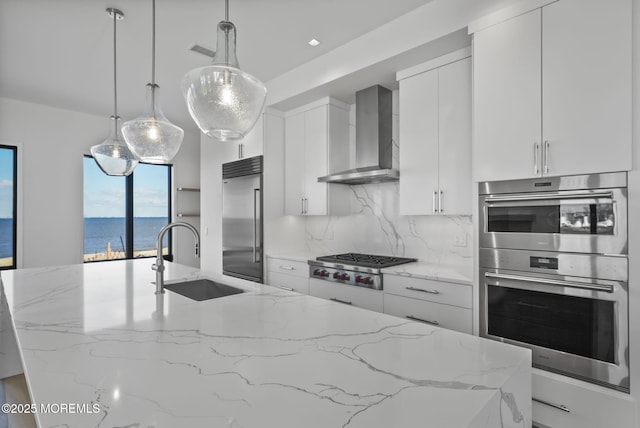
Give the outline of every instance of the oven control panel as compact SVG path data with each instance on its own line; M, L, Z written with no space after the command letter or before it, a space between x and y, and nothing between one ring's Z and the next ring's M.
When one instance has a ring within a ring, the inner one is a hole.
M382 281L380 275L326 267L310 266L310 277L313 278L367 288L378 289L378 290L382 289Z

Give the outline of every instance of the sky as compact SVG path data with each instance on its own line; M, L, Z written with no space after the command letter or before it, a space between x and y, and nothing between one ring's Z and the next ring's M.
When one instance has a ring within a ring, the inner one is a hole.
M91 157L84 157L84 217L125 217L125 177L118 177L106 176ZM168 167L144 164L139 164L133 172L134 180L134 217L168 217Z
M13 210L13 150L4 148L0 148L0 218L12 218Z

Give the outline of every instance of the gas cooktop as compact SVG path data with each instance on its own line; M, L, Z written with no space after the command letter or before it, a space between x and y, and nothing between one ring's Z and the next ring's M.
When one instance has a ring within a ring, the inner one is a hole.
M381 269L401 264L418 261L416 259L391 256L386 256L352 253L346 253L334 255L317 257L315 260L309 260L310 272L311 278L380 290L383 288L382 281Z
M416 259L391 256L372 255L356 253L345 253L335 255L316 257L317 261L339 264L363 267L376 268L380 269L406 263L418 261Z

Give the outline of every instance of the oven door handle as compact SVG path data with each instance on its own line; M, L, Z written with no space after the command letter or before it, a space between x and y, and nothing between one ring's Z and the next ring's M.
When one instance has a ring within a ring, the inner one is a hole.
M485 201L489 203L534 201L571 199L613 199L613 192L611 191L596 192L588 191L565 191L563 192L533 193L529 193L516 195L497 196L489 195L485 197Z
M518 281L556 285L566 287L576 288L589 290L602 291L609 293L613 293L614 290L612 285L606 284L592 284L577 282L550 279L524 276L517 275L501 274L486 272L484 277L490 278L511 280Z

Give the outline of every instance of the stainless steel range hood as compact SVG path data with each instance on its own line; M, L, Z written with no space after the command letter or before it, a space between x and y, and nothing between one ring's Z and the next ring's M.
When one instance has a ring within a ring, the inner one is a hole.
M399 177L399 171L392 169L392 92L384 87L378 85L356 92L356 168L318 178L318 182L337 183L351 185L397 181Z

